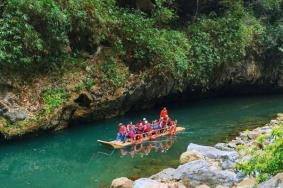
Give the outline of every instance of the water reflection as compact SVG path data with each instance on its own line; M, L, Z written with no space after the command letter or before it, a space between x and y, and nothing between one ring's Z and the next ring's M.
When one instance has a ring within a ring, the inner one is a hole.
M152 152L157 152L164 153L168 151L173 145L175 141L176 137L168 137L162 140L152 141L151 141L139 144L136 144L136 145L120 149L120 155L121 157L130 156L133 158L138 157L142 158L149 155Z

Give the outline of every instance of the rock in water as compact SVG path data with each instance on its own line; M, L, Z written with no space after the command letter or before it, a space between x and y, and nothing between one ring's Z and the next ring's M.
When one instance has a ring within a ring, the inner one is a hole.
M222 151L213 147L208 146L204 146L191 143L188 147L187 150L188 151L193 151L193 150L197 151L203 155L204 156L208 158L215 159L229 159L230 161L234 161L238 159L239 157L238 153L235 151Z
M281 173L280 173L273 177L267 181L262 183L257 187L260 188L283 188L283 172Z
M112 182L111 187L112 188L132 188L133 186L133 181L125 177L121 177L121 178L114 179Z
M200 153L197 151L187 151L183 153L180 157L180 163L183 164L196 160L204 160L204 156Z
M146 178L142 178L137 180L136 180L133 185L133 188L169 188L169 186L163 183L161 183L157 181L150 179Z

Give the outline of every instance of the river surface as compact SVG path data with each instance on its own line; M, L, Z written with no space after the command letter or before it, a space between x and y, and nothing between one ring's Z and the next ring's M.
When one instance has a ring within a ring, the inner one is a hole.
M169 115L177 119L180 125L187 128L185 132L177 135L177 137L173 138L166 137L153 142L148 143L142 146L130 147L123 150L113 150L97 143L96 139L110 140L115 138L118 123L122 121L126 123L131 120L135 121L146 117L151 120L158 118L159 109L154 109L147 111L129 114L123 117L97 122L92 125L87 125L83 124L58 132L36 136L22 140L5 143L1 143L0 158L0 182L1 188L41 187L44 188L56 187L65 188L81 188L85 187L100 188L109 187L112 179L123 176L129 177L133 179L149 176L167 167L176 167L178 164L178 159L181 153L185 151L188 144L192 142L200 144L213 145L218 142L225 142L238 134L241 130L250 129L268 122L276 113L283 112L283 96L262 96L258 97L246 97L202 100L202 101L178 104L168 107Z

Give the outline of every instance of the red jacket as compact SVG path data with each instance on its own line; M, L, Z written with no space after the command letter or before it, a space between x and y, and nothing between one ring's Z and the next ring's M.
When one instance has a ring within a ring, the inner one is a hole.
M149 123L146 124L146 129L145 130L146 132L150 132L151 130L151 124Z
M160 117L166 118L166 115L168 115L168 113L166 109L163 109L160 113Z
M120 125L119 132L121 134L126 134L126 126L122 125L121 127Z

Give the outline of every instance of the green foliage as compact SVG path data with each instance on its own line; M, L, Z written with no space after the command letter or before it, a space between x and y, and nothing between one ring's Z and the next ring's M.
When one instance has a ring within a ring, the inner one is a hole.
M155 1L156 5L155 11L154 11L152 16L156 22L157 24L161 25L173 23L171 22L175 20L178 18L176 12L177 11L172 8L176 0L157 0Z
M175 30L159 29L154 26L154 20L144 18L142 14L136 13L128 13L122 16L121 15L122 20L121 25L121 31L122 35L118 36L119 37L118 42L115 46L121 46L118 44L122 44L125 51L127 55L126 57L131 63L130 67L137 70L140 70L145 67L150 67L162 68L163 72L167 72L172 75L176 78L179 78L185 74L183 73L187 70L189 61L188 56L190 46L185 34L181 32Z
M68 25L66 15L61 10L59 6L52 0L43 0L39 1L27 0L9 0L4 10L2 19L0 19L0 54L1 62L18 64L25 63L31 63L35 61L42 61L44 57L55 57L63 53L68 43L68 41L66 29Z
M277 20L282 18L283 14L282 10L283 8L283 1L281 0L261 0L256 3L252 4L251 5L254 11L255 15L265 22L266 22L268 26L271 22L272 23Z
M195 84L202 86L207 86L222 65L229 66L240 61L248 55L264 57L271 54L277 57L276 61L282 59L283 53L282 36L282 0L263 0L255 3L239 0L233 1L223 0L215 5L222 10L214 10L210 7L202 13L201 9L207 7L199 7L198 18L182 26L176 11L182 1L170 0L156 0L154 9L150 15L137 10L117 7L115 0L14 0L6 0L0 7L0 64L5 66L10 65L21 65L30 66L33 62L48 68L52 62L61 63L69 55L79 54L86 51L91 54L95 52L98 46L103 45L115 52L114 57L118 57L125 65L129 66L130 71L137 72L152 69L152 73L175 78L177 85L182 83L188 77ZM112 83L118 86L122 85L123 79L118 79ZM213 3L201 2L202 6L208 5L212 6ZM109 67L113 66L112 62L106 59L104 64L110 63ZM115 74L115 68L111 71ZM266 36L263 41L262 35ZM211 9L211 13L206 12Z
M115 24L116 18L113 16L115 11L115 0L71 0L67 2L63 0L57 0L66 13L70 27L70 30L68 34L72 49L80 50L84 50L88 51L93 52L100 43L104 42L111 33L111 27Z
M259 0L260 6L263 6L261 7L265 9L264 10L272 11L276 11L280 10L282 4L282 0L261 0L260 2Z
M49 89L45 90L42 94L42 98L43 98L45 105L46 103L45 109L44 109L47 114L53 111L58 107L64 103L66 101L67 97L67 93L66 89L62 88L56 88L54 89Z
M267 33L265 37L265 48L267 51L267 55L272 54L270 55L277 56L275 55L279 56L279 58L283 59L283 53L281 49L283 48L283 20L281 20L272 25L270 25L267 30Z
M77 0L66 1L60 0L40 0L36 1L30 0L8 0L6 5L2 7L3 11L3 15L0 19L0 62L12 64L25 64L50 60L54 61L56 57L60 57L70 51L69 45L74 49L90 51L94 51L99 44L106 39L109 34L111 23L116 20L111 17L115 3L114 0L101 1L95 0L85 0L87 1Z
M83 80L83 83L86 88L89 89L95 84L93 79L89 78L87 78Z
M211 77L211 75L219 65L226 64L232 64L237 62L244 58L247 54L247 52L257 52L261 40L259 40L264 30L260 23L251 15L243 13L243 9L233 7L230 11L228 11L224 17L210 18L204 17L199 19L197 23L193 25L188 25L187 34L192 46L192 60L193 64L190 72L192 79L200 81L202 85L206 85Z
M271 139L265 136L262 136L258 138L257 139L258 142L264 145L264 147L262 150L257 147L247 148L241 148L240 152L243 152L251 156L250 160L249 160L245 162L240 162L237 164L237 168L247 174L249 174L256 175L259 182L265 181L267 179L271 176L275 175L278 173L283 171L283 160L282 162L283 156L283 124L273 128ZM263 143L267 142L267 138L268 139L272 140L270 144L266 145Z
M102 81L109 84L115 88L117 88L122 87L125 83L127 79L127 71L124 69L126 69L122 64L118 64L115 58L111 57L109 57L106 62L105 62L99 66L99 68L102 74Z

